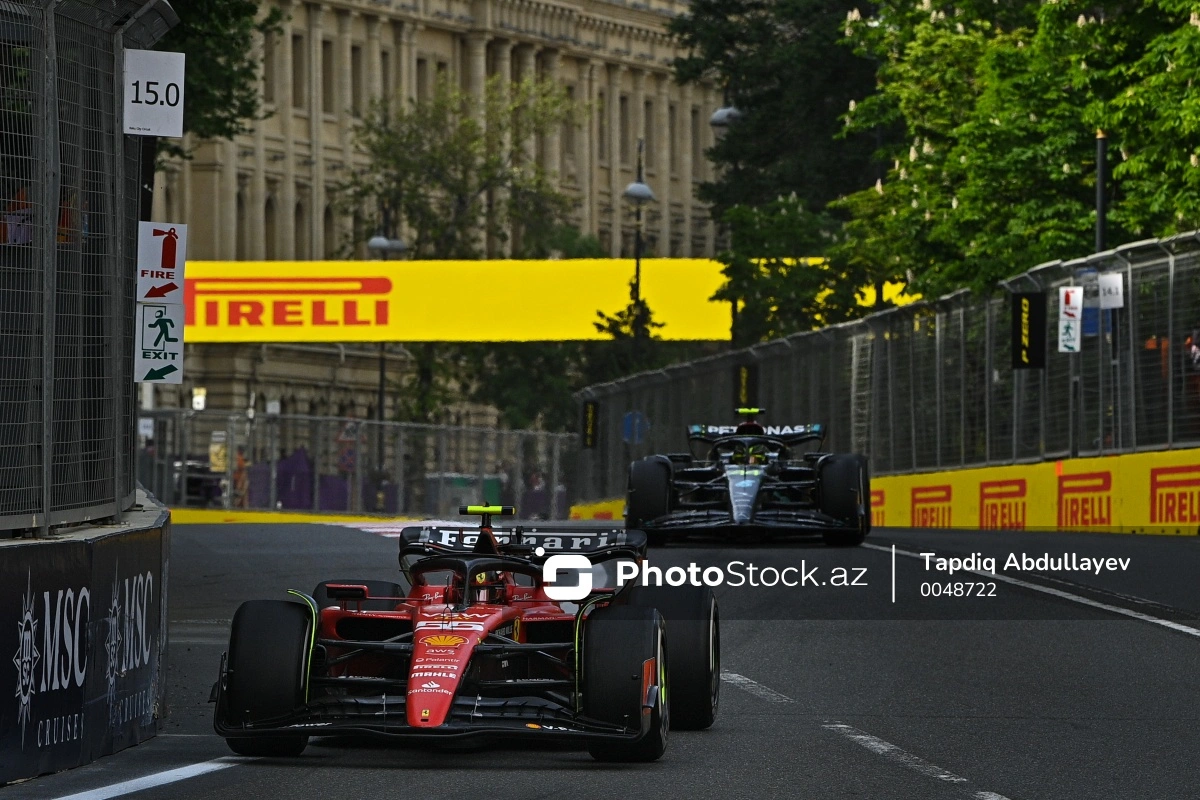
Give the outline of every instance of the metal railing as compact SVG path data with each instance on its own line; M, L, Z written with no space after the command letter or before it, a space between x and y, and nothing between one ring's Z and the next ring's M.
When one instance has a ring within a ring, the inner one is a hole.
M1044 263L1002 283L1004 290L986 298L964 292L875 314L864 319L584 389L576 398L596 402L596 447L580 451L579 488L582 499L623 496L629 461L650 453L686 450L686 424L732 420L735 372L746 365L757 365L757 404L767 408L763 421L779 424L823 422L830 431L824 449L866 453L876 474L914 472L1200 445L1200 231L1160 240L1141 241L1074 261ZM1047 292L1046 369L1012 370L1010 292ZM1058 286L1083 286L1085 294L1081 353L1058 353ZM1124 308L1099 309L1098 274L1117 271L1123 275ZM635 411L650 422L644 437L628 419Z
M11 0L0 4L0 436L0 530L31 530L119 515L135 499L132 359L136 237L140 195L141 139L122 133L113 69L123 46L148 47L176 20L169 8L138 0L115 0L101 4L79 0Z
M185 507L363 513L387 516L454 516L459 505L481 502L514 504L522 518L564 519L574 496L577 437L571 434L370 421L350 418L257 414L211 410L200 412L170 409L139 412L138 480L171 507Z

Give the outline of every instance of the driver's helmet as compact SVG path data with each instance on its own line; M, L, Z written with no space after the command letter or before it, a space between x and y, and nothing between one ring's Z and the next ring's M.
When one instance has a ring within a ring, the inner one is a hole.
M504 578L504 573L497 571L487 571L473 574L471 578L470 594L469 598L472 603L497 604L504 604L507 593L507 584Z
M765 435L765 428L758 422L751 420L740 422L735 431L737 435Z
M755 444L744 448L739 448L734 451L731 461L736 464L756 465L761 464L766 464L768 460L767 455L767 449L765 445Z

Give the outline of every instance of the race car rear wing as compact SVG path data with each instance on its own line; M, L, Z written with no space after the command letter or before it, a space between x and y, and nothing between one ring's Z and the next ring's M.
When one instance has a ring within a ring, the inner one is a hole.
M757 435L780 440L786 444L793 445L808 441L823 441L826 435L825 426L819 423L796 425L763 425L764 432L746 435ZM720 438L737 435L737 425L690 424L688 428L688 440L713 442Z
M538 563L557 553L578 553L605 558L624 555L635 558L645 557L647 538L643 531L620 528L586 529L538 525L532 526L492 527L491 534L495 539L499 554L520 557ZM403 529L399 538L401 559L406 555L423 556L478 553L481 528L474 527L430 526L411 526Z

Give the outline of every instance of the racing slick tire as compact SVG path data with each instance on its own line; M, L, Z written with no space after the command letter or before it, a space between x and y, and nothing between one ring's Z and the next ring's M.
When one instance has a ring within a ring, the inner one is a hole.
M649 731L636 740L598 741L588 744L589 753L598 761L621 762L648 762L658 760L666 750L669 730L667 647L664 620L656 609L623 605L607 607L593 612L584 623L584 641L582 685L584 715L597 720L627 727L640 727L643 713L643 681L646 662L653 659L657 675L658 695L649 715Z
M403 598L407 594L400 585L389 581L365 579L346 579L325 581L317 585L313 591L312 596L317 603L319 609L339 606L341 602L330 598L326 587L330 584L366 585L369 595L373 598ZM361 611L394 611L400 600L375 599L369 599L361 603ZM352 602L351 608L359 608L358 602Z
M310 610L299 603L274 600L255 600L242 603L233 617L227 664L225 708L228 723L232 725L256 722L288 714L305 703L312 635ZM285 735L256 737L227 737L227 744L236 754L250 756L299 756L308 744L308 735Z
M820 510L827 515L843 521L852 528L827 531L822 535L826 545L848 547L861 545L871 528L870 483L868 463L866 457L855 454L838 454L826 459L820 466Z
M625 522L627 529L641 529L644 523L667 514L670 510L671 488L671 477L669 465L657 459L641 459L630 464ZM662 546L666 540L665 533L646 531L648 541L651 546Z
M720 639L718 602L710 587L684 586L636 586L630 591L629 605L657 609L665 620L670 644L671 683L669 700L672 727L677 730L703 730L712 726L718 710L720 685Z

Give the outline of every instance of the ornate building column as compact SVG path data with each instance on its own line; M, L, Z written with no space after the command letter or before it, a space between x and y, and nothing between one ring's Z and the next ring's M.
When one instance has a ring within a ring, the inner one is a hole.
M482 120L483 108L483 98L486 80L488 34L484 32L473 32L467 35L468 85L470 93L476 101L474 111L478 120Z
M538 47L531 45L523 45L516 48L516 62L518 74L518 81L537 80L536 68ZM520 143L524 163L534 163L537 157L536 140L533 135L529 135Z
M368 15L365 19L367 38L367 44L365 56L366 60L363 71L366 79L364 113L371 103L379 100L382 95L382 51L380 39L380 21L378 17ZM392 86L396 85L389 81Z
M543 166L552 176L552 185L558 188L561 184L561 161L562 157L561 146L561 126L553 126L547 133L544 143L544 151ZM548 50L543 55L544 78L551 84L557 86L560 82L559 74L561 57L558 50Z
M294 207L296 198L295 181L295 142L297 129L296 104L300 99L294 96L294 71L292 39L295 31L285 23L281 46L281 61L279 73L283 84L277 93L280 112L284 157L281 163L282 177L274 197L275 240L267 249L277 259L284 260L292 258L294 250ZM300 9L289 2L280 4L286 20L290 8Z
M580 203L580 231L586 235L595 235L597 231L595 209L594 187L596 174L596 155L595 138L596 120L595 105L597 94L593 79L593 64L587 61L578 61L578 100L582 103L585 110L577 125L576 134L579 145L576 157L576 172Z
M692 84L685 84L682 88L677 124L680 142L680 193L683 215L682 225L683 233L681 256L690 258L693 254L692 241L692 210L694 195L693 177L692 128Z
M661 214L658 255L663 256L671 256L671 203L672 193L670 124L669 123L669 90L671 79L670 75L661 75L657 77L654 130L655 142L655 180L654 187L659 199L658 208Z
M607 125L607 132L611 217L610 256L614 258L620 257L622 246L622 192L620 102L621 76L625 69L623 65L615 64L609 66L608 73L607 104L607 119L601 122Z

